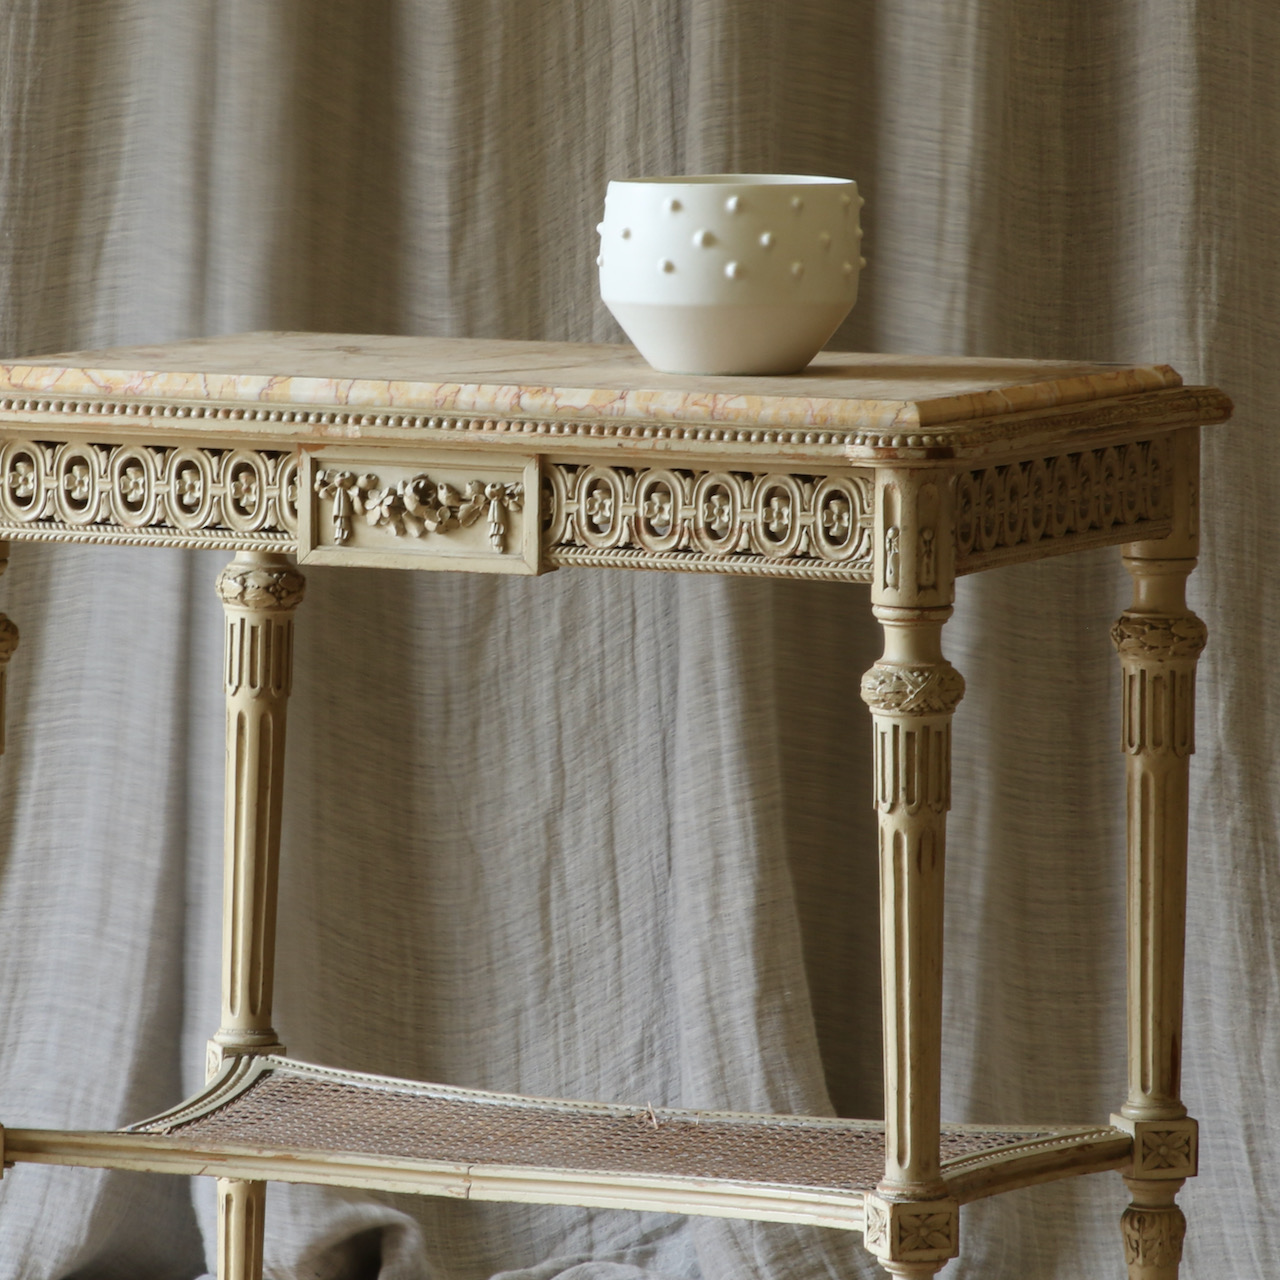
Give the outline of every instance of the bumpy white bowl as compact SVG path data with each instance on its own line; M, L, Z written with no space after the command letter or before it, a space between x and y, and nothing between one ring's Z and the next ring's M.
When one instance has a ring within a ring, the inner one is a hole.
M710 374L782 374L802 370L827 341L855 303L861 266L859 212L862 202L854 181L813 176L726 174L613 181L608 184L598 261L602 299L638 350L654 368L668 372Z

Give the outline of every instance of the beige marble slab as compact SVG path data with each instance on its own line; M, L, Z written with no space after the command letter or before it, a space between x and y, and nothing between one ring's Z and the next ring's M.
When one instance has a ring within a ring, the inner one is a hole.
M261 332L162 344L43 356L0 363L0 394L361 407L428 413L533 418L560 417L816 428L840 431L939 429L1007 415L1181 386L1180 375L1164 365L1130 367L1069 362L822 352L803 373L786 377L698 377L654 372L629 346L275 332Z

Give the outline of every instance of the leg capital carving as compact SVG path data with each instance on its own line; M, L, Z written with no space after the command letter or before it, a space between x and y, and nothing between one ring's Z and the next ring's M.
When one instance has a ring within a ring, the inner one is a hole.
M867 1249L895 1275L930 1275L959 1252L959 1210L956 1200L945 1198L925 1201L892 1199L873 1193L865 1197L864 1243ZM895 1269L895 1264L912 1264L905 1269Z

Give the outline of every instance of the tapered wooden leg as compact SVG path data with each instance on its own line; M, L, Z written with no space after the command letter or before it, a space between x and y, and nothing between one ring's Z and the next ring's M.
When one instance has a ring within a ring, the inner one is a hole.
M304 576L284 556L241 552L219 576L217 586L226 616L225 690L227 713L224 861L222 1021L209 1045L208 1070L211 1077L230 1059L241 1055L284 1051L272 1023L273 968L287 697L290 693L294 612L304 594ZM264 1183L218 1178L218 1280L262 1280Z
M259 1181L247 1181L219 1178L217 1182L218 1196L218 1241L217 1272L218 1280L263 1280L263 1231L266 1183Z
M946 488L925 474L886 474L879 479L877 525L880 547L872 603L884 633L884 654L862 679L862 695L873 713L875 801L879 816L882 983L884 1019L886 1153L884 1179L865 1201L865 1245L892 1275L920 1280L935 1274L958 1249L958 1205L945 1193L940 1162L942 948L946 813L950 805L951 719L965 689L961 676L942 655L940 635L950 613L952 582L945 547L950 545Z
M1123 735L1127 784L1127 875L1128 1097L1113 1122L1134 1134L1134 1157L1126 1178L1133 1200L1121 1219L1130 1280L1177 1280L1185 1221L1173 1200L1184 1179L1197 1171L1197 1127L1180 1099L1184 945L1186 901L1189 759L1194 749L1194 681L1197 658L1206 641L1206 627L1186 606L1185 585L1197 555L1196 483L1198 474L1198 437L1195 431L1180 432L1174 447L1174 531L1168 539L1126 545L1123 559L1135 585L1133 601L1112 630L1122 667Z
M217 587L226 615L225 689L227 712L224 861L222 1022L210 1045L209 1074L215 1074L226 1057L283 1050L272 1024L273 963L287 699L291 685L293 614L304 593L304 576L282 555L241 552L219 576Z

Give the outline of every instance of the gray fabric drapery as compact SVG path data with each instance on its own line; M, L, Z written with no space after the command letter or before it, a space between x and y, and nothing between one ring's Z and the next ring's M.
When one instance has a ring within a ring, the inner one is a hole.
M1181 1196L1190 1221L1184 1276L1267 1277L1280 1266L1279 1179L1280 922L1274 900L1280 691L1258 642L1280 623L1268 517L1280 446L1261 429L1275 391L1280 10L1263 0L860 0L667 0L523 4L516 0L185 0L11 0L0 12L0 351L14 355L259 328L603 340L618 336L595 295L592 232L608 177L733 169L848 174L861 182L869 263L858 308L833 345L859 349L1169 362L1237 399L1236 424L1205 435L1205 551L1192 597L1209 626L1194 782L1185 1097L1205 1128L1201 1176ZM684 1105L877 1114L879 1081L875 882L865 716L855 688L877 645L861 590L572 571L521 582L315 570L301 615L290 758L277 1024L295 1055L366 1070L523 1092ZM201 1082L203 1041L216 1024L221 737L216 556L17 546L0 597L24 635L10 674L10 749L0 769L0 1118L6 1125L113 1126L162 1108ZM945 1114L963 1121L1101 1120L1124 1096L1120 771L1114 715L1118 680L1106 633L1126 590L1114 554L1096 554L966 580L947 642L970 690L958 716L949 887ZM853 1237L801 1228L272 1188L267 1266L274 1277L480 1280L871 1276ZM211 1188L171 1178L22 1167L0 1182L0 1277L191 1277L211 1266ZM1120 1275L1120 1180L1102 1176L1019 1193L966 1209L957 1277Z

